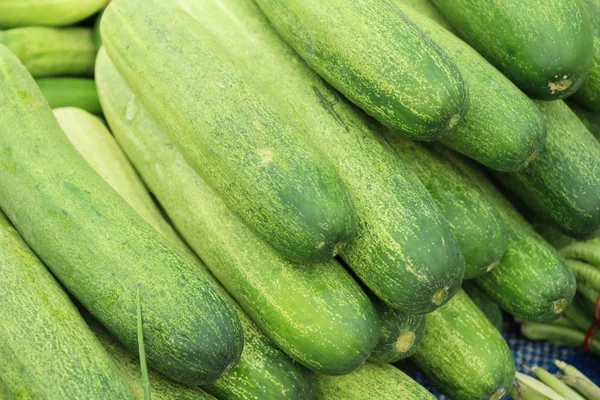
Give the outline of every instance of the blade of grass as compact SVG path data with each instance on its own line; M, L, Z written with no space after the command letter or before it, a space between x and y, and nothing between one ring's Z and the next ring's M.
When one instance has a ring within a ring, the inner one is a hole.
M144 400L151 400L150 387L146 357L144 342L143 328L140 295L140 291L138 286L137 291L137 317L138 339L138 343L139 355L141 371L142 385L144 394Z

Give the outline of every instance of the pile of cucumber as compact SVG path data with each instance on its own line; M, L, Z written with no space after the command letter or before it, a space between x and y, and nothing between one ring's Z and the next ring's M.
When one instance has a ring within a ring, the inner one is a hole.
M523 323L523 334L600 353L600 334L589 333L600 321L600 73L600 2L593 0L107 0L0 0L0 399L226 399L423 400L436 398L401 369L409 364L420 369L437 389L453 400L498 400L510 394L521 397L528 378L517 376L511 351L501 335L504 311Z

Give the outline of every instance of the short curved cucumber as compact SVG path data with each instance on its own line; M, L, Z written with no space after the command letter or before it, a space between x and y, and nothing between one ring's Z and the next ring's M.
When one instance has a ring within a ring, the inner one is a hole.
M0 29L28 26L59 26L70 25L80 21L90 16L98 11L107 4L110 0L2 0L0 3Z
M98 97L94 79L84 78L56 77L44 78L36 79L36 82L49 104L51 108L72 107L77 107L97 115L102 115L102 111Z

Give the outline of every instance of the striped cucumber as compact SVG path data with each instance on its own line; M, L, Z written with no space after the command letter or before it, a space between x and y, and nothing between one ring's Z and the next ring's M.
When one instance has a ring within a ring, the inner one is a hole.
M600 0L579 0L590 16L590 21L593 34L593 59L590 70L584 82L578 91L574 94L573 99L592 111L600 112Z
M448 54L460 70L471 99L470 106L465 116L449 134L443 139L443 143L457 151L493 169L504 171L514 171L522 169L532 161L542 149L546 138L546 124L541 114L530 99L525 96L517 87L470 46L429 18L418 13L405 4L405 0L394 0L406 15Z
M103 42L109 55L123 76L144 104L170 136L193 168L256 233L288 259L300 262L328 262L356 233L356 212L347 189L331 164L304 140L305 132L295 125L269 92L260 86L248 72L234 63L208 32L178 6L176 0L147 0L143 11L136 0L114 0L102 16L101 29ZM170 33L166 41L163 33L166 29Z
M269 338L288 354L309 368L328 374L342 374L351 372L360 366L372 351L378 340L378 320L376 312L365 294L347 272L336 262L315 265L295 264L284 259L256 235L226 206L224 202L194 171L187 163L172 141L134 95L109 59L105 51L100 50L96 72L100 99L113 132L119 143L186 240L228 291Z
M143 298L145 341L149 364L172 379L189 384L197 384L214 380L239 360L243 342L240 323L233 309L211 284L207 276L141 218L81 157L65 136L33 79L14 55L0 45L0 103L3 109L0 118L0 205L22 236L61 282L81 303L130 349L137 349L136 293L139 288Z
M514 1L483 0L479 1L465 0L432 0L460 35L476 50L485 57L526 93L534 98L553 100L564 98L576 92L583 83L591 66L593 54L593 37L588 14L579 0L536 0Z
M424 336L418 349L412 360L428 377L437 388L452 399L477 400L500 400L512 387L515 376L515 365L510 349L496 328L476 306L464 291L460 290L449 303L427 316Z
M107 4L110 0L2 0L0 3L0 29L37 25L38 26L59 26L70 25L82 20L90 16L98 11Z
M503 329L503 318L501 309L483 290L472 281L463 282L462 288L473 302L501 333Z
M600 140L600 113L588 110L585 108L574 102L570 100L566 102L570 109L576 114L579 119L585 126L596 138L596 139Z
M234 307L242 325L244 333L244 347L240 362L215 382L202 386L206 390L223 399L309 399L314 389L314 379L308 371L294 362L284 353L273 345L215 279L209 275ZM97 118L82 110L73 108L54 109L54 114L71 142L88 162L144 219L173 244L190 254L195 259L197 267L206 271L206 266L196 257L164 218L154 203L140 179L113 137L103 123ZM135 382L139 386L139 378Z
M51 108L72 107L77 107L97 115L102 115L102 111L98 97L95 83L93 79L81 78L67 78L60 77L58 78L45 78L37 79L36 82L49 104Z
M395 155L383 141L378 126L374 126L369 120L320 79L278 36L255 4L247 0L236 0L225 2L218 0L203 1L179 0L183 8L217 39L223 49L228 49L239 65L245 66L262 85L279 98L279 103L287 107L288 114L304 127L307 139L328 158L344 181L354 199L359 219L358 237L340 252L341 257L368 287L392 307L411 313L423 313L431 311L449 299L460 284L464 268L457 242L426 191L412 172Z
M61 75L82 76L89 76L93 74L96 51L91 29L75 27L65 28L52 28L32 26L12 29L5 31L0 31L0 43L9 48L21 61L34 77L40 77Z
M257 0L258 4L280 34L318 74L368 114L398 133L417 140L439 140L460 121L468 107L468 95L459 71L449 58L389 0L362 2L350 2L343 0Z
M566 234L575 238L583 239L600 235L600 161L600 145L564 102L554 102L537 102L537 105L546 119L548 126L548 137L543 152L527 168L517 173L511 174L495 172L495 176L517 197L543 219L550 221Z

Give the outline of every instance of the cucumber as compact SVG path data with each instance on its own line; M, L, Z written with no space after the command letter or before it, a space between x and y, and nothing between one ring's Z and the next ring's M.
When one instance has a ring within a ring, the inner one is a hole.
M460 169L475 184L480 187L491 203L498 211L507 230L508 248L500 263L493 271L477 278L476 282L492 300L518 319L537 322L548 322L559 318L565 307L572 301L576 287L575 278L565 261L552 246L547 243L537 234L488 178L474 163L445 148L436 145L436 150L440 151Z
M244 333L244 347L240 362L215 382L202 387L222 399L309 399L314 389L314 380L312 375L304 368L295 363L284 353L274 346L214 278L208 273L215 285L219 287L235 309L241 322ZM73 108L54 109L54 114L71 142L90 164L144 219L173 244L189 254L194 258L198 268L208 271L206 266L196 257L164 218L154 203L140 179L113 137L103 123L97 118L82 110ZM139 387L139 376L135 384Z
M243 343L240 323L233 309L211 284L208 277L148 224L93 170L68 141L33 79L14 55L0 45L0 102L3 106L0 122L0 205L22 236L72 295L130 349L137 349L136 294L139 288L143 301L145 342L149 365L176 381L188 384L198 384L214 380L239 360Z
M343 0L256 0L258 4L280 34L318 74L368 114L398 133L416 140L439 140L460 121L468 107L468 94L459 71L449 58L389 0L362 2L350 2Z
M289 355L310 369L327 374L346 374L358 368L370 354L378 339L378 317L368 298L348 273L335 261L314 265L290 263L264 242L227 207L224 202L195 172L187 163L172 141L127 86L103 49L98 56L96 73L100 99L113 132L119 143L180 232L217 278L267 336Z
M5 31L0 31L0 43L9 48L21 61L34 77L41 77L61 75L82 76L92 76L96 52L91 29L74 27L66 28L52 28L32 26L12 29Z
M111 3L102 17L101 32L106 50L123 76L144 104L170 136L191 166L259 236L290 260L300 262L328 262L356 233L356 211L347 189L331 164L304 140L305 134L289 117L271 95L254 80L250 73L234 63L225 52L195 20L177 6L177 0L147 0L143 11L136 0L119 0ZM165 41L161 31L169 30L169 40Z
M413 10L426 17L434 21L448 31L453 32L453 29L450 23L446 18L437 8L430 0L400 0L395 3L404 6L408 6Z
M511 174L495 172L496 176L506 188L543 219L550 221L566 234L578 239L590 238L600 234L600 161L600 145L564 102L537 102L538 106L548 123L548 138L543 152L525 169L517 173Z
M494 301L490 299L488 295L472 281L463 282L462 288L473 302L501 333L503 329L503 318L501 309Z
M101 48L102 44L102 40L100 28L101 18L104 12L104 8L101 12L99 12L95 19L93 28L93 32L94 42L98 51Z
M43 26L59 26L70 25L83 20L95 13L107 4L111 0L2 0L0 3L0 29L3 29L34 25Z
M572 101L567 101L567 104L572 111L576 114L579 119L585 126L596 138L596 139L600 140L600 113L588 110L576 103Z
M0 281L0 317L2 321L0 325L0 390L0 398L38 399L132 399L129 389L111 360L88 329L77 310L59 284L33 252L29 248L1 211L0 214ZM1 396L8 391L12 396Z
M465 258L466 263L465 278L471 279L491 271L499 262L506 250L507 244L505 229L499 214L486 198L484 194L465 177L454 166L441 156L431 151L423 145L397 136L392 133L387 135L388 141L398 154L401 159L405 160L430 192L437 206L449 223L458 240Z
M515 364L508 346L494 326L476 306L464 291L460 290L447 305L426 316L425 332L419 348L412 359L438 389L451 398L468 400L485 399L499 400L509 391L515 378Z
M471 99L470 106L465 116L449 134L441 140L444 144L465 155L493 169L504 171L516 171L522 169L532 161L542 149L546 138L546 124L541 114L530 99L525 96L519 89L471 47L427 17L416 12L405 4L405 0L394 0L406 15L448 54L460 70Z
M476 2L469 0L431 0L447 18L458 33L474 48L531 97L547 100L554 100L564 98L576 92L583 83L591 66L593 54L593 36L588 14L582 4L577 0L542 0L508 1L484 0Z
M60 77L61 78L45 78L37 79L36 82L49 104L51 108L72 107L77 107L97 115L102 115L102 111L98 97L95 83L93 79Z
M180 0L179 4L219 41L221 48L228 49L238 64L246 67L259 82L279 99L279 103L286 107L289 115L296 118L298 124L305 127L306 138L328 158L344 181L355 201L359 222L358 237L341 251L340 255L361 280L389 305L408 313L423 313L431 311L448 300L459 287L464 268L457 242L425 189L406 165L398 159L381 138L380 127L376 126L323 81L280 39L256 5L246 0L234 0L229 2Z
M590 70L584 82L578 91L574 94L573 99L592 111L600 112L600 82L600 1L596 0L581 0L581 3L588 13L590 17L590 21L593 35L593 59Z
M372 399L385 400L435 400L434 396L403 372L389 364L381 364L365 363L361 368L349 375L335 377L322 375L317 376L317 400L368 400Z

